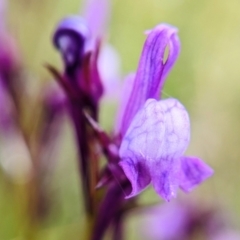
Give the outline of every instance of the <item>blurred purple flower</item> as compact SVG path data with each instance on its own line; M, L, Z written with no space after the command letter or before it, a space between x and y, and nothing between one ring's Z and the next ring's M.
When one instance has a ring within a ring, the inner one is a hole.
M0 118L0 127L1 135L7 134L10 131L12 131L12 127L14 124L14 118L13 103L7 93L7 90L4 83L5 83L1 76L0 78L0 113L1 111Z
M201 160L195 157L184 157L183 155L188 146L190 138L190 123L187 111L177 99L158 100L166 78L178 57L180 50L180 44L176 28L165 24L162 24L147 32L147 39L145 43L136 76L128 78L129 83L124 102L120 111L120 117L118 129L122 138L119 155L121 159L119 164L131 183L132 187L131 193L127 196L128 198L136 195L147 187L151 183L158 194L167 201L176 196L176 192L179 186L186 192L191 190L196 186L213 174L213 170ZM165 53L167 46L169 49L168 57L164 61Z
M146 239L155 240L159 239L166 240L182 240L187 239L187 233L189 226L190 218L188 211L191 208L186 208L185 205L181 205L178 203L172 202L169 204L159 205L146 209L146 212L144 212L143 225L144 227L142 233Z
M240 238L240 233L239 231L231 230L224 230L226 231L221 231L217 234L216 235L211 237L210 240L239 240Z
M93 43L96 39L104 37L103 36L103 35L106 31L106 29L109 23L110 17L110 13L111 1L107 0L87 0L85 3L85 7L83 12L82 15L86 21L91 33L91 38Z
M106 100L110 100L112 101L116 100L118 101L121 90L120 71L121 64L120 57L117 51L110 43L105 41L111 13L110 9L111 7L111 1L107 0L87 0L84 10L82 14L87 24L90 31L91 35L90 39L88 40L87 49L92 49L97 39L101 39L101 50L99 54L98 63L98 67L104 90L104 94L103 96Z
M144 239L155 240L161 239L164 240L179 240L194 239L201 237L200 239L217 240L223 239L232 240L239 239L239 233L234 231L231 225L233 225L231 220L221 208L217 208L216 206L206 205L202 203L187 201L187 202L179 201L181 202L172 202L168 204L160 205L148 208L143 213L144 215L142 224L144 227L142 233L144 235Z

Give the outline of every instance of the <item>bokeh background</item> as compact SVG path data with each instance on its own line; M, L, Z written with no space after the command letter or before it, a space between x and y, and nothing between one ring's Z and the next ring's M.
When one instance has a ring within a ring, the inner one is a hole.
M240 0L198 0L113 0L111 10L111 19L105 37L105 41L109 41L116 49L121 59L121 76L124 77L129 72L135 71L145 38L143 32L161 22L166 22L178 27L182 46L180 58L170 75L164 88L163 97L171 96L179 99L189 111L192 127L191 143L187 154L199 156L215 169L215 175L188 195L180 193L179 197L183 199L196 199L202 204L209 204L217 205L228 212L234 220L235 227L240 229L240 93ZM59 55L54 49L51 42L52 33L57 22L66 15L82 13L83 1L75 0L9 0L6 16L9 29L17 42L27 75L30 92L34 95L39 93L41 88L47 83L52 81L51 77L44 67L44 63L50 63L58 68L62 67ZM45 240L72 239L82 239L81 234L84 229L84 216L78 180L76 161L76 150L71 125L67 119L63 131L53 173L49 179L48 184L51 196L52 206L49 216L37 230L37 239ZM24 183L17 183L7 178L1 169L0 176L0 240L21 240L26 227L24 211ZM102 105L101 122L105 129L110 130L114 122L114 115L116 111L116 104L105 101ZM132 214L126 222L127 239L141 239L138 232L140 219ZM141 203L146 205L162 202L150 187L141 196Z

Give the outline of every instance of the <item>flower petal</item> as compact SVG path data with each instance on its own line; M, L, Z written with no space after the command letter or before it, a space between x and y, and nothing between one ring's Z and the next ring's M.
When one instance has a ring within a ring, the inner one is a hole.
M190 136L190 122L188 114L186 110L182 104L178 100L171 98L163 100L162 99L159 103L164 112L165 136L165 142L164 147L162 151L162 158L166 159L171 158L171 159L178 158L182 156L186 150L189 144Z
M120 94L122 85L120 79L121 79L120 74L120 68L121 64L120 57L117 51L113 46L109 44L105 44L102 48L99 54L98 63L98 67L104 89L104 98L108 100L115 101L119 101ZM111 66L111 68L108 67Z
M124 135L132 119L137 112L144 104L147 99L152 98L158 99L159 95L164 83L166 77L173 65L177 59L179 52L180 47L179 40L177 36L177 29L169 25L161 24L156 27L152 30L148 31L148 35L143 49L137 72L131 94L131 96L126 107L122 124L121 130L121 134ZM165 63L164 58L165 51L167 46L169 46L169 54Z
M158 92L157 90L156 95L157 93L156 98L158 98L160 94L161 97L161 91L163 87L165 81L169 73L173 67L176 61L177 60L180 53L181 46L180 45L180 41L177 34L173 34L168 44L169 46L169 50L168 57L165 63L165 65L163 71L162 81L160 82Z
M11 97L7 88L6 89L5 81L1 76L0 78L0 138L3 137L10 135L11 135L12 131L14 132L16 123L15 121L16 115L15 117L16 111L15 113L16 109L14 107L14 103L12 98Z
M155 205L152 207L148 207L143 214L143 224L141 224L142 228L143 235L144 235L143 239L148 239L152 240L155 239L171 240L182 239L186 239L185 231L189 231L188 221L189 223L189 205L181 202L174 201L169 204L163 204Z
M190 123L187 111L185 109L181 103L178 100L169 98L171 99L162 100L158 102L164 112L164 122L165 130L164 143L162 147L161 155L157 163L151 166L150 170L152 178L152 183L155 190L161 197L167 201L170 201L171 198L176 196L176 194L179 184L181 175L179 175L180 165L179 157L183 154L188 146L189 142L190 134Z
M161 102L154 99L149 99L145 104L143 108L137 113L132 122L122 141L119 152L121 158L133 158L144 159L149 162L161 159L162 152L162 148L165 140L164 138L165 134L164 117L164 113L161 107Z
M122 168L125 174L129 180L131 184L132 188L131 192L125 197L128 198L129 198L134 196L138 194L142 191L150 184L151 180L151 178L147 167L141 159L137 159L133 160L129 158L130 159L125 159L119 162L119 164Z
M130 96L131 96L131 92L134 81L135 75L136 74L132 73L126 76L124 82L123 80L123 85L121 90L122 93L120 97L120 102L117 114L115 126L115 132L118 133L119 133L121 129L121 125L124 117L125 112L124 112L129 100Z
M186 192L188 192L204 181L211 176L212 176L213 172L214 172L212 168L210 167L200 159L196 157L182 157L181 159L181 163L182 179L180 185L181 188Z
M122 141L119 152L120 158L122 159L119 164L122 168L130 182L132 186L132 191L128 197L131 197L137 194L141 191L150 183L151 179L149 168L153 162L161 156L161 146L163 142L164 130L163 117L164 119L163 113L159 107L159 103L154 99L149 99L145 104L143 108L137 113L130 126L127 132Z
M83 13L84 18L85 18L88 23L93 38L97 38L101 36L103 34L107 24L110 17L110 5L111 5L109 0L87 0L86 3L85 9Z
M179 186L179 161L176 159L161 159L161 161L157 164L152 166L151 171L152 181L153 187L158 194L166 201L170 201L171 198L176 197L176 193Z
M8 6L8 3L9 5L8 1L4 0L0 0L0 14L1 18L0 25L0 31L3 31L6 25L6 19L8 18L6 18Z

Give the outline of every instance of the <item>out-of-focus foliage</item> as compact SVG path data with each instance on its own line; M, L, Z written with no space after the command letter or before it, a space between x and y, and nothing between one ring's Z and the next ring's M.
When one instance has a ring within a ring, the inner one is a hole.
M122 60L122 70L123 76L127 73L136 69L137 63L145 37L143 31L161 22L166 22L178 27L182 45L182 51L180 57L169 78L164 89L163 97L173 96L181 100L190 112L192 127L192 137L188 155L193 153L208 162L215 170L215 175L187 197L192 198L200 198L204 202L209 201L226 207L230 212L235 214L236 222L240 222L240 176L239 172L240 166L240 55L240 0L204 0L200 1L184 0L114 0L112 4L113 9L109 32L105 37L118 50ZM7 17L10 31L17 41L27 73L29 86L33 94L37 94L44 83L52 81L50 76L44 67L45 62L61 67L60 59L51 44L52 32L57 22L66 15L79 13L82 3L77 0L9 0ZM76 153L72 131L67 121L63 134L63 138L56 163L56 169L48 184L51 186L52 210L48 219L38 230L38 239L50 240L69 239L78 239L84 227L84 219L78 181L76 161ZM0 239L7 240L20 240L25 230L26 226L24 205L25 201L24 186L13 183L0 174ZM109 131L113 118L114 107L105 103L101 118L103 124ZM128 239L140 239L135 230L138 222L133 217L127 223ZM145 204L158 202L159 198L149 189L141 195L141 202Z

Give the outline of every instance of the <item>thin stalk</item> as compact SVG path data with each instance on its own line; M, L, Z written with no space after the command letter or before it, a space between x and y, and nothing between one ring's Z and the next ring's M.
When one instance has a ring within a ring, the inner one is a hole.
M124 232L123 231L123 215L120 211L115 218L114 221L113 237L112 239L115 240L121 240L125 239L123 237Z

